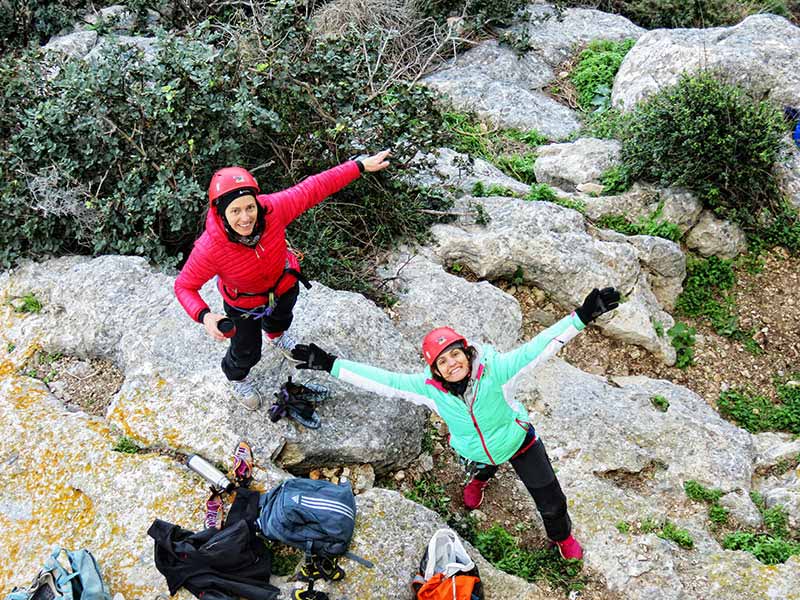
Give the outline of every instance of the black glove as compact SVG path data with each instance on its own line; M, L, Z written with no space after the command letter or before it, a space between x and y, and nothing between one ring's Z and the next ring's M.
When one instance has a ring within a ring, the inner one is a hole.
M586 325L601 315L619 306L620 294L614 287L607 287L600 290L596 288L589 293L580 307L575 311L582 322Z
M337 357L324 351L314 343L309 344L311 345L299 344L295 345L291 352L292 358L300 363L294 366L298 369L324 370L330 373L334 363Z

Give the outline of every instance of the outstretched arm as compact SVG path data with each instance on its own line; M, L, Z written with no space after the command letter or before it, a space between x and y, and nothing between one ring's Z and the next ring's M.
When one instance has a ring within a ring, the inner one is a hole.
M309 345L299 344L292 350L292 357L299 362L295 368L306 369L323 370L340 379L365 390L387 397L398 397L420 405L426 406L436 412L435 402L428 395L430 386L425 383L427 378L425 373L408 374L395 372L353 361L344 360L326 352L313 343Z
M269 196L270 201L284 224L288 224L304 212L323 201L327 197L337 192L356 179L362 171L367 172L374 172L386 168L389 164L387 160L389 153L388 149L359 161L349 161L306 179L295 186Z
M522 369L542 363L558 352L564 345L581 331L592 321L602 314L616 308L619 304L620 294L613 288L609 287L602 290L595 289L587 296L582 305L572 313L540 333L531 340L513 351L499 355L495 368L499 379L504 383L515 377Z

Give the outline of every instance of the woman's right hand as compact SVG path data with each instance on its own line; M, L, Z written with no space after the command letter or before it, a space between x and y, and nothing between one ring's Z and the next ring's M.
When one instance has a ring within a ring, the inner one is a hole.
M224 335L219 330L217 327L218 322L225 317L225 315L209 312L203 318L203 324L206 331L209 336L218 341L222 341L226 339Z

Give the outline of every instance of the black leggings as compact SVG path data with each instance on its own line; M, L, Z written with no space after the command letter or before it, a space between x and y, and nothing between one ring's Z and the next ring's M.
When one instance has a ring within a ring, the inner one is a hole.
M252 368L261 359L262 336L261 331L268 333L277 333L285 331L290 327L293 319L293 309L299 295L299 287L298 283L276 299L276 303L270 315L258 318L252 318L243 311L224 302L225 313L235 322L236 332L232 338L227 352L222 360L222 369L228 380L236 381L244 379Z
M552 541L561 541L567 538L571 531L571 521L568 514L566 498L557 479L542 441L538 439L525 451L510 459L510 463L532 497L542 518L547 535ZM498 469L496 465L484 465L474 477L485 482L495 475ZM520 446L524 449L530 442L533 435L532 430Z

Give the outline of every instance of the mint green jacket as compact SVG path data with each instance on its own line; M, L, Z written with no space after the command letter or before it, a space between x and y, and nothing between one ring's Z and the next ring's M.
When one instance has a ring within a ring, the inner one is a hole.
M430 408L444 420L450 432L450 444L457 453L470 460L483 463L500 464L511 458L521 445L530 424L528 413L524 406L514 398L515 385L519 375L526 369L542 363L585 327L574 311L512 352L500 353L490 346L478 347L478 355L473 361L470 382L463 396L457 396L447 391L438 381L434 380L429 369L422 373L411 374L397 373L357 362L339 359L334 362L331 374L344 381L386 397L398 397Z

